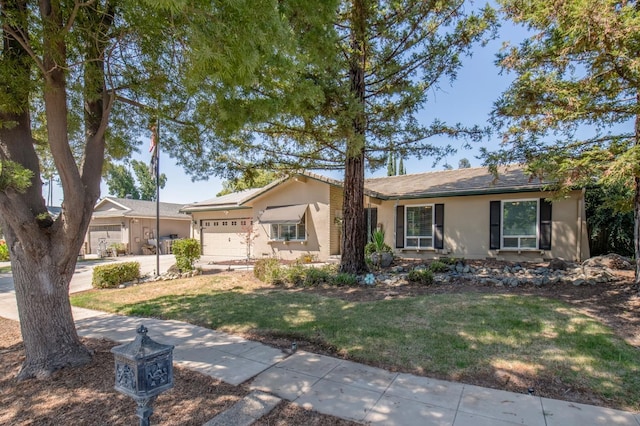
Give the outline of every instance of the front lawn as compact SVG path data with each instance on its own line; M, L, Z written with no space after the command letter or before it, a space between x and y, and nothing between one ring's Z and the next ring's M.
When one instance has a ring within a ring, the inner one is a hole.
M636 411L640 409L637 396L640 391L640 351L614 334L612 330L563 302L535 295L464 292L403 297L386 300L365 301L349 300L316 292L269 287L259 284L248 274L230 273L184 280L146 284L119 290L96 290L73 295L73 305L128 315L179 320L232 333L248 335L266 340L285 339L298 342L303 350L306 343L324 348L350 359L395 370L524 392L533 387L540 396L560 397L564 388L568 398Z

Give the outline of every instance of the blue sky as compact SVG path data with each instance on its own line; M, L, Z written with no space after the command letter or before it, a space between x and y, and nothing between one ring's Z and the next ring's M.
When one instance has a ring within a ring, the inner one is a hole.
M448 81L441 82L439 91L430 93L430 100L418 117L428 124L436 118L451 124L458 123L465 125L485 125L494 102L513 79L512 75L504 74L500 76L500 69L494 65L495 57L505 40L516 44L525 37L525 30L504 22L497 38L484 47L477 47L471 58L463 58L463 67L459 70L457 79L450 85ZM167 174L167 183L160 193L160 200L164 202L181 203L185 204L215 197L222 187L222 180L214 177L207 181L192 182L190 176L166 153L161 152L160 161L161 172ZM497 147L496 141L487 141L483 145L475 144L472 150L459 150L457 154L445 160L456 169L461 158L467 158L473 167L481 165L481 161L475 158L479 153L480 146L485 146L491 149ZM443 161L434 167L429 159L409 159L404 161L407 173L417 173L443 169ZM150 155L147 149L150 140L146 139L142 143L139 154L135 154L133 158L149 163ZM62 191L55 187L53 197L53 205L61 205ZM343 178L340 172L317 172L338 179ZM386 176L386 167L372 174L368 172L367 176ZM109 195L104 181L101 188L101 197ZM455 146L461 142L442 139L442 145L449 143ZM438 139L431 139L432 144L438 143Z

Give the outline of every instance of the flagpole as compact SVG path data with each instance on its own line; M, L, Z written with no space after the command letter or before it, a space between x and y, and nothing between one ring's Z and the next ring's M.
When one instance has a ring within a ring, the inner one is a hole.
M160 275L160 215L160 190L159 179L160 175L159 170L159 159L160 139L159 135L160 125L159 114L156 119L156 153L155 172L156 194L156 276Z

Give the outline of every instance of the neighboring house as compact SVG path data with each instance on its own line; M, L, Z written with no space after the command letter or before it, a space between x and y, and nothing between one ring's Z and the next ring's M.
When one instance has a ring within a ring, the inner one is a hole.
M143 254L142 247L150 244L155 245L156 231L156 202L112 197L105 197L97 202L85 239L84 248L84 253L97 253L101 241L108 247L118 243L124 244L126 252L130 254ZM178 211L184 205L159 202L161 252L167 251L167 244L161 244L171 239L180 238L186 238L190 237L191 217Z
M492 258L524 261L554 258L579 261L589 257L584 200L584 191L572 190L563 199L551 202L545 200L552 194L543 191L545 184L527 177L520 168L501 168L497 180L484 168L472 168L368 179L365 183L365 215L369 234L377 228L384 231L386 242L399 257L428 259L447 256L474 259ZM309 173L305 173L279 180L262 188L245 191L185 206L182 210L193 217L193 237L201 240L203 253L224 259L275 256L285 259L295 259L307 254L315 255L321 261L340 254L342 205L343 189L340 181Z

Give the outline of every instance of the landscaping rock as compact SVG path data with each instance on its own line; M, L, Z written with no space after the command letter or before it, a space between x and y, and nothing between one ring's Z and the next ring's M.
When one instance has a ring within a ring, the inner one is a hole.
M563 259L555 258L550 261L549 265L549 269L554 270L552 271L561 270L565 270L568 268L569 264L565 261Z
M635 269L633 262L629 258L616 254L608 254L606 255L593 257L583 262L582 267L594 267L614 269L621 270L631 270Z

